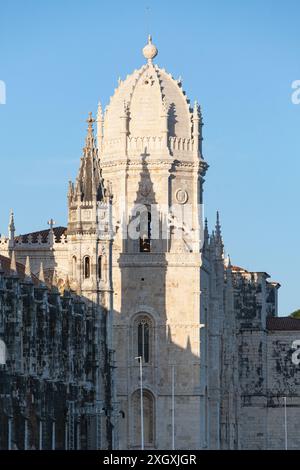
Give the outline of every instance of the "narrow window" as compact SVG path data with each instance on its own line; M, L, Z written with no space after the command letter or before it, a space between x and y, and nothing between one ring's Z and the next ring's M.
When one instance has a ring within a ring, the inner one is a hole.
M99 256L98 259L98 278L101 279L102 279L102 256Z
M86 279L90 278L90 259L87 255L84 259L84 278Z
M149 362L150 352L150 327L149 322L145 319L143 319L138 322L138 355L140 358L141 356L144 363L148 363Z

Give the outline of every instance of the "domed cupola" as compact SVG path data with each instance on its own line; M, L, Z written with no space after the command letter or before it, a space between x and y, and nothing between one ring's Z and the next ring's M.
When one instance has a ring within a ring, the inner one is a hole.
M157 149L174 145L174 141L186 141L186 147L192 149L192 131L193 113L190 108L189 103L182 89L181 80L176 80L168 73L154 64L153 60L159 52L153 43L150 35L147 44L143 49L143 55L147 59L147 63L127 77L124 81L119 80L119 85L114 94L111 98L103 117L103 154L113 152L120 145L125 144L131 148L139 140L148 139Z

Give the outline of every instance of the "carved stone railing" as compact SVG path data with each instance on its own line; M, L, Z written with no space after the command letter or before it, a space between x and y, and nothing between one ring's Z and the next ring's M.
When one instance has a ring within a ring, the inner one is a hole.
M102 150L104 154L112 154L112 153L121 151L123 146L123 142L121 138L115 138L117 139L104 140L103 143L103 148Z
M119 158L121 154L127 154L131 155L139 153L148 152L154 153L166 150L165 142L163 136L143 136L139 137L127 136L127 141L121 138L108 140L104 140L103 145L103 154L109 156L115 156ZM168 146L170 151L176 153L192 153L194 150L194 139L189 137L168 137Z
M193 151L194 146L194 142L192 138L171 137L169 138L169 142L170 150L173 151Z
M145 149L148 151L152 151L161 150L164 148L163 144L163 140L161 136L157 136L151 137L152 136L146 137L128 137L127 142L128 148L128 152L141 152L145 151Z
M21 248L31 249L50 248L50 247L54 248L63 245L67 243L67 238L65 234L62 234L58 241L54 234L49 233L45 241L39 233L35 240L32 239L32 235L30 234L25 238L20 237L15 239L14 242L5 237L0 237L0 252L10 249L16 249Z

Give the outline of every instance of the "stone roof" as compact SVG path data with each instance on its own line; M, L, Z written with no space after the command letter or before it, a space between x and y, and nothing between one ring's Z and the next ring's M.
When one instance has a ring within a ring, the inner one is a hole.
M11 258L0 255L1 270L6 276L10 276L11 274L10 265L11 267ZM18 277L22 280L26 279L25 278L25 267L22 263L16 262L17 271ZM31 276L33 283L37 285L40 283L37 277L33 274L31 274Z
M15 237L15 242L18 243L28 243L28 238L31 234L31 242L33 243L37 243L40 234L42 243L47 243L47 239L49 235L50 229L45 229L47 230L43 230L29 233ZM66 235L67 233L67 228L65 227L60 226L53 228L53 229L56 242L60 242L61 240L62 235Z
M233 272L238 272L248 274L263 274L267 276L267 277L271 277L270 276L267 272L263 271L252 271L246 270L246 269L239 266L233 266L235 265L231 266Z
M300 319L293 318L291 317L267 317L267 329L273 331L292 331L296 330L296 331L300 330Z
M112 96L104 114L104 141L108 140L121 138L124 132L121 116L130 115L128 134L133 137L156 137L161 136L162 129L161 124L162 115L167 112L168 114L168 136L173 137L191 139L191 127L192 113L186 95L182 88L181 79L176 80L164 69L153 63L151 59L139 69L128 75L124 81L120 80L113 96ZM152 43L147 46L153 48Z

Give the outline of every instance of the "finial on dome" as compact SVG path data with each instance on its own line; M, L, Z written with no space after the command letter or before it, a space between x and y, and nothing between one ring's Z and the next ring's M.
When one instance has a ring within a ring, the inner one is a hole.
M158 53L158 49L156 47L152 42L152 37L149 33L148 39L148 43L147 44L143 49L143 54L146 59L150 62L152 61L152 59L156 57Z

